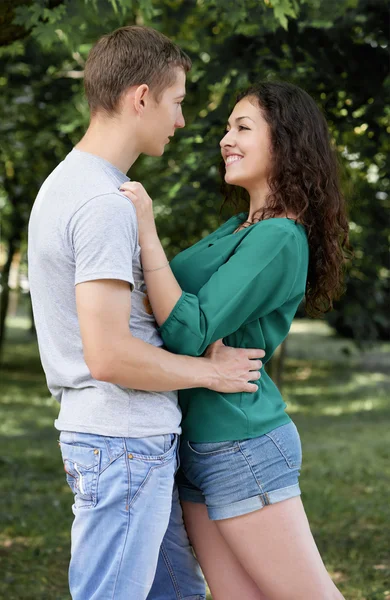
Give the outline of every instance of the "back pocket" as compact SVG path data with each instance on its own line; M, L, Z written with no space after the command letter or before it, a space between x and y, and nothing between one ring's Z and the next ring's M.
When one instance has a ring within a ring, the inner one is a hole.
M100 450L96 448L68 444L60 442L60 445L67 482L75 496L75 506L78 508L90 508L96 506L97 500L98 483L100 459Z

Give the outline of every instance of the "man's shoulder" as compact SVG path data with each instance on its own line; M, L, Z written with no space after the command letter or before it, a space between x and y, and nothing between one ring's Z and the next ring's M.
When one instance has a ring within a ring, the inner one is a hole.
M135 209L129 200L119 192L119 182L113 177L96 161L91 160L82 156L75 156L70 153L52 172L41 187L38 197L49 198L51 205L56 207L57 211L67 213L70 218L82 209L89 210L101 209L106 210L110 206L128 214L135 213Z

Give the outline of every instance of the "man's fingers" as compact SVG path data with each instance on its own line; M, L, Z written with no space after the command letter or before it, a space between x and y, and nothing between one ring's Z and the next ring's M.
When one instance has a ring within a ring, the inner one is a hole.
M262 374L258 371L250 371L250 381L255 381L259 379L260 379L261 375Z
M257 371L261 369L263 365L262 361L260 360L251 359L250 362L250 368L251 370L255 370Z
M258 386L256 384L248 383L245 387L244 392L254 393L255 392L258 390Z
M217 340L209 346L215 348L219 346L224 346L223 341L224 340L221 339Z
M245 351L250 359L256 359L263 358L265 355L265 351L261 349L245 349Z

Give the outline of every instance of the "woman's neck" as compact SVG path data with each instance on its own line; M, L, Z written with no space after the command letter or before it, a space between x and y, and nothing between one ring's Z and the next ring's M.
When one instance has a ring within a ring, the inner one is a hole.
M267 200L270 194L270 189L266 180L253 189L248 191L250 198L250 203L248 215L246 222L251 224L258 221L262 216L262 214L267 205ZM289 210L285 213L275 214L274 217L281 218L287 218L297 220L297 215Z
M248 191L250 198L250 204L248 216L248 221L252 222L257 213L261 212L265 208L267 199L270 193L270 189L267 181L265 180L256 185L255 187Z

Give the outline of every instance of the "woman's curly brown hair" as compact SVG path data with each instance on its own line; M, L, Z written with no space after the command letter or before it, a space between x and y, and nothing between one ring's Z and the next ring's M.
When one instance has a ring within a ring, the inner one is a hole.
M268 182L270 190L265 208L255 215L260 220L293 213L305 227L309 241L310 254L306 292L306 313L313 317L317 317L333 308L333 302L344 292L344 271L346 260L350 257L349 230L345 201L340 188L338 162L332 146L326 121L313 99L299 87L285 82L259 82L238 96L237 102L244 98L255 101L269 126L271 142L271 172ZM220 171L222 176L222 191L226 202L232 202L236 207L242 200L249 203L249 194L242 188L225 183L225 164L222 160Z

